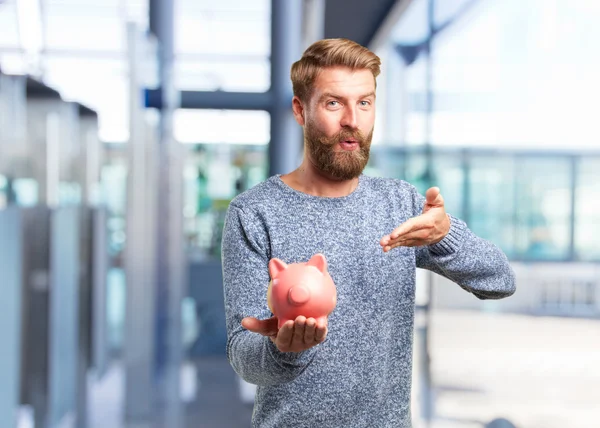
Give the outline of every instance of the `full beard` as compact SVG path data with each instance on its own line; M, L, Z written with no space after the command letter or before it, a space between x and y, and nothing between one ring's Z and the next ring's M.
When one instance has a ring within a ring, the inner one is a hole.
M363 171L369 160L371 143L373 134L373 129L366 137L362 132L358 131L343 130L332 137L328 137L311 126L307 123L305 127L305 145L312 163L318 170L329 177L339 181L348 180L358 177ZM340 150L335 150L340 141L344 141L349 139L353 139L357 141L359 145L358 149L352 151Z

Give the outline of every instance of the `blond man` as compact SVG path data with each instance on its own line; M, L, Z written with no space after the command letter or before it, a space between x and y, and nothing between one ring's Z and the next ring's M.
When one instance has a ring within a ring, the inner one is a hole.
M412 185L402 180L368 177L362 173L368 161L375 120L376 79L380 72L380 59L368 49L346 39L327 39L312 44L290 70L294 93L292 106L295 117L304 132L304 157L299 169L272 177L235 198L230 204L223 232L222 252L227 329L227 355L234 370L246 381L258 385L252 424L258 428L331 427L411 427L410 407L416 268L424 268L446 277L479 299L501 299L515 292L514 275L504 254L494 245L474 235L464 222L446 212L439 188L430 188L423 197ZM277 329L277 320L268 309L265 296L269 282L268 261L276 257L287 263L304 262L317 253L325 254L338 294L337 306L325 323L301 316Z

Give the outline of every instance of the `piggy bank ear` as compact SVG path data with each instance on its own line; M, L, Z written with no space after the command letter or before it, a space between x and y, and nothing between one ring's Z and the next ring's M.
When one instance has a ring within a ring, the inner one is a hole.
M271 278L271 279L275 279L281 271L285 270L288 267L286 263L279 259L275 258L274 258L270 260L269 265L269 271Z
M323 273L327 272L327 262L325 256L322 254L315 254L307 263L308 266L313 266L317 268L321 273Z

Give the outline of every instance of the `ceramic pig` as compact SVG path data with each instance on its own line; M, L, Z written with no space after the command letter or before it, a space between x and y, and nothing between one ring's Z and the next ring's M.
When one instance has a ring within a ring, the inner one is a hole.
M318 321L322 319L326 319L336 306L337 300L337 294L335 285L327 269L327 262L325 256L321 254L315 254L308 262L288 264L277 258L270 259L269 270L271 278L267 293L267 301L269 308L274 315L278 317L278 324L279 328L287 321L302 315L308 318L314 318Z

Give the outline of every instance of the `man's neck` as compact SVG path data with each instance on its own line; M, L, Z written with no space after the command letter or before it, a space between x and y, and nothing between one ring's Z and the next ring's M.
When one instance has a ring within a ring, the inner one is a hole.
M347 196L353 192L358 185L358 178L347 180L336 180L320 172L309 162L305 159L299 168L288 174L281 176L282 181L290 187L298 191L315 196L326 197L342 197Z

